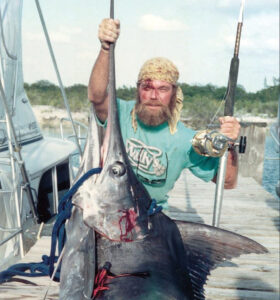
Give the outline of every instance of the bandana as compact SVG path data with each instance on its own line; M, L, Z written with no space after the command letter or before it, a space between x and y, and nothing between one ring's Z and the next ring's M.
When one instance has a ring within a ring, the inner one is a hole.
M142 81L149 80L161 80L169 83L175 86L177 86L177 82L179 77L179 72L176 66L169 60L161 57L156 57L158 58L153 58L145 62L141 69L138 76L138 83ZM183 94L181 88L177 87L177 91L176 95L175 106L172 113L172 117L168 121L170 133L173 134L177 131L177 124L180 118L181 111L183 107ZM135 132L137 129L137 124L135 114L135 107L132 112L132 125Z

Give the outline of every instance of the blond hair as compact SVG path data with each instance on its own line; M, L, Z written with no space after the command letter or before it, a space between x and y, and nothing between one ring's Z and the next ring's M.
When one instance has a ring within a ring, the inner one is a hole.
M150 80L161 80L169 83L177 87L174 109L173 109L171 118L168 121L170 133L173 134L177 131L177 124L180 118L181 111L183 107L183 94L181 88L177 86L177 84L179 77L179 72L176 66L169 60L165 58L161 57L157 57L147 60L143 65L140 70L138 77L138 84L143 81ZM135 106L132 111L132 125L135 132L137 129L137 125L135 113Z

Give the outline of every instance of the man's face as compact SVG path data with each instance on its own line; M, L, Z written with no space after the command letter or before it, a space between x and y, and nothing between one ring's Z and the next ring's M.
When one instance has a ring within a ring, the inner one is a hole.
M138 87L138 101L135 108L138 118L145 124L151 126L156 126L161 124L167 121L171 117L172 111L172 101L175 94L175 89L173 85L164 81L158 80L147 80L140 83Z

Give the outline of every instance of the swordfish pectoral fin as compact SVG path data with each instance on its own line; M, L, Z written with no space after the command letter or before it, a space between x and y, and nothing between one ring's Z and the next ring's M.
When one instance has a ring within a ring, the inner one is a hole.
M71 217L66 227L67 240L65 246L65 253L63 257L60 278L60 293L59 300L82 300L91 299L93 288L95 272L95 235L93 230L84 224L81 209L74 206Z
M244 254L257 253L255 254L268 253L267 249L258 243L248 238L232 232L207 225L182 221L175 221L176 224L180 231L188 259L188 270L190 274L190 279L192 283L194 292L196 299L205 299L203 285L204 285L211 270L215 269L219 263Z

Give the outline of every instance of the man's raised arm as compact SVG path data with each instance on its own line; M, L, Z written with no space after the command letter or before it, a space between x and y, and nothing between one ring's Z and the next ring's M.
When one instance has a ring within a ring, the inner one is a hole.
M108 96L107 91L109 72L109 49L110 43L114 43L117 41L120 31L120 23L118 20L108 19L104 19L99 26L98 37L101 43L101 49L92 70L89 81L88 88L88 98L94 105L97 116L101 121L105 121L107 119L108 109Z

